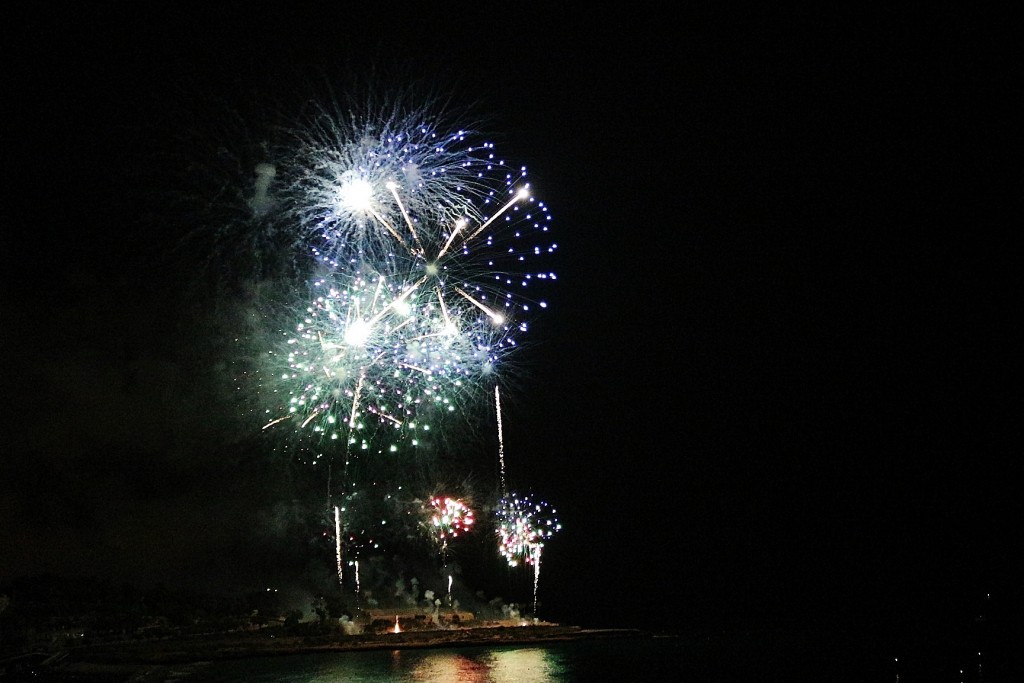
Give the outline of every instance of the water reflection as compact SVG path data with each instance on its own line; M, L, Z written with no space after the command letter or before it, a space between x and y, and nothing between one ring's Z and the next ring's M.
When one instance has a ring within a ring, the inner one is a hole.
M395 670L403 674L402 680L420 683L545 683L558 680L562 670L558 657L548 650L536 648L501 650L483 650L478 653L456 652L435 652L424 656L421 652L416 655L417 661L407 668L400 664ZM398 658L406 657L410 652L396 651Z

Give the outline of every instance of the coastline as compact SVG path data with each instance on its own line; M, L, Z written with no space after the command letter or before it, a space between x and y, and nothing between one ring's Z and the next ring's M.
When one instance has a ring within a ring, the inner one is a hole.
M578 640L651 637L651 634L639 629L591 629L553 624L531 624L519 626L489 626L346 635L342 634L291 636L248 633L146 641L132 641L75 647L53 656L45 668L49 680L102 682L151 680L168 667L220 660L330 652L508 645L513 646Z

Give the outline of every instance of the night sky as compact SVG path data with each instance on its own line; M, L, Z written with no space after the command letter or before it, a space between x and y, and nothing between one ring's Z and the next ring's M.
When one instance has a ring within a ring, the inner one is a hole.
M232 423L207 326L172 249L184 229L174 197L208 149L182 149L184 139L233 140L263 97L285 103L297 97L302 80L344 86L378 68L417 74L485 113L503 153L528 167L535 191L551 207L560 253L548 311L533 326L504 426L509 470L557 507L564 529L546 547L540 589L546 618L586 626L777 627L816 625L900 635L919 623L967 621L985 595L1006 609L1019 597L1019 409L1020 353L1011 194L1020 178L1004 164L1011 120L999 102L1007 84L998 17L858 10L682 11L678 16L624 9L573 12L480 3L470 10L384 7L354 11L337 2L319 13L233 4L219 9L20 9L4 23L2 238L3 447L0 462L0 581L44 571L149 583L230 585L262 580L259 563L280 550L269 456L231 448ZM285 583L302 567L279 562L266 579Z

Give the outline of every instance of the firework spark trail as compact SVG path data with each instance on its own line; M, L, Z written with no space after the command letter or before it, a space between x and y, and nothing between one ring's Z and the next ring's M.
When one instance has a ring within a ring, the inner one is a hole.
M373 537L364 532L349 532L345 535L349 563L353 570L354 592L358 597L361 593L362 588L361 579L361 559L364 554L380 552L382 545ZM352 523L351 518L348 523Z
M334 506L335 520L335 535L337 574L340 587L344 585L342 554L342 544L341 523L340 510L338 506Z
M533 613L536 617L538 602L538 593L542 548L542 544L533 544L530 549L532 557L532 563L534 567L533 588Z
M505 478L504 442L499 387L495 386L494 391L497 421L498 450L500 471L500 489L503 497L507 494Z

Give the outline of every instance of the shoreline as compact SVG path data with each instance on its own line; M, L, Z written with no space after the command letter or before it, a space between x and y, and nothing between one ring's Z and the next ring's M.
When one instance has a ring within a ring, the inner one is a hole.
M167 667L255 657L297 655L324 652L413 649L507 645L511 646L594 639L651 637L650 633L634 628L593 629L553 624L531 624L519 626L489 626L346 635L341 633L298 636L267 634L240 634L88 645L71 648L53 657L47 668L48 675L57 675L53 680L97 681L142 680Z

